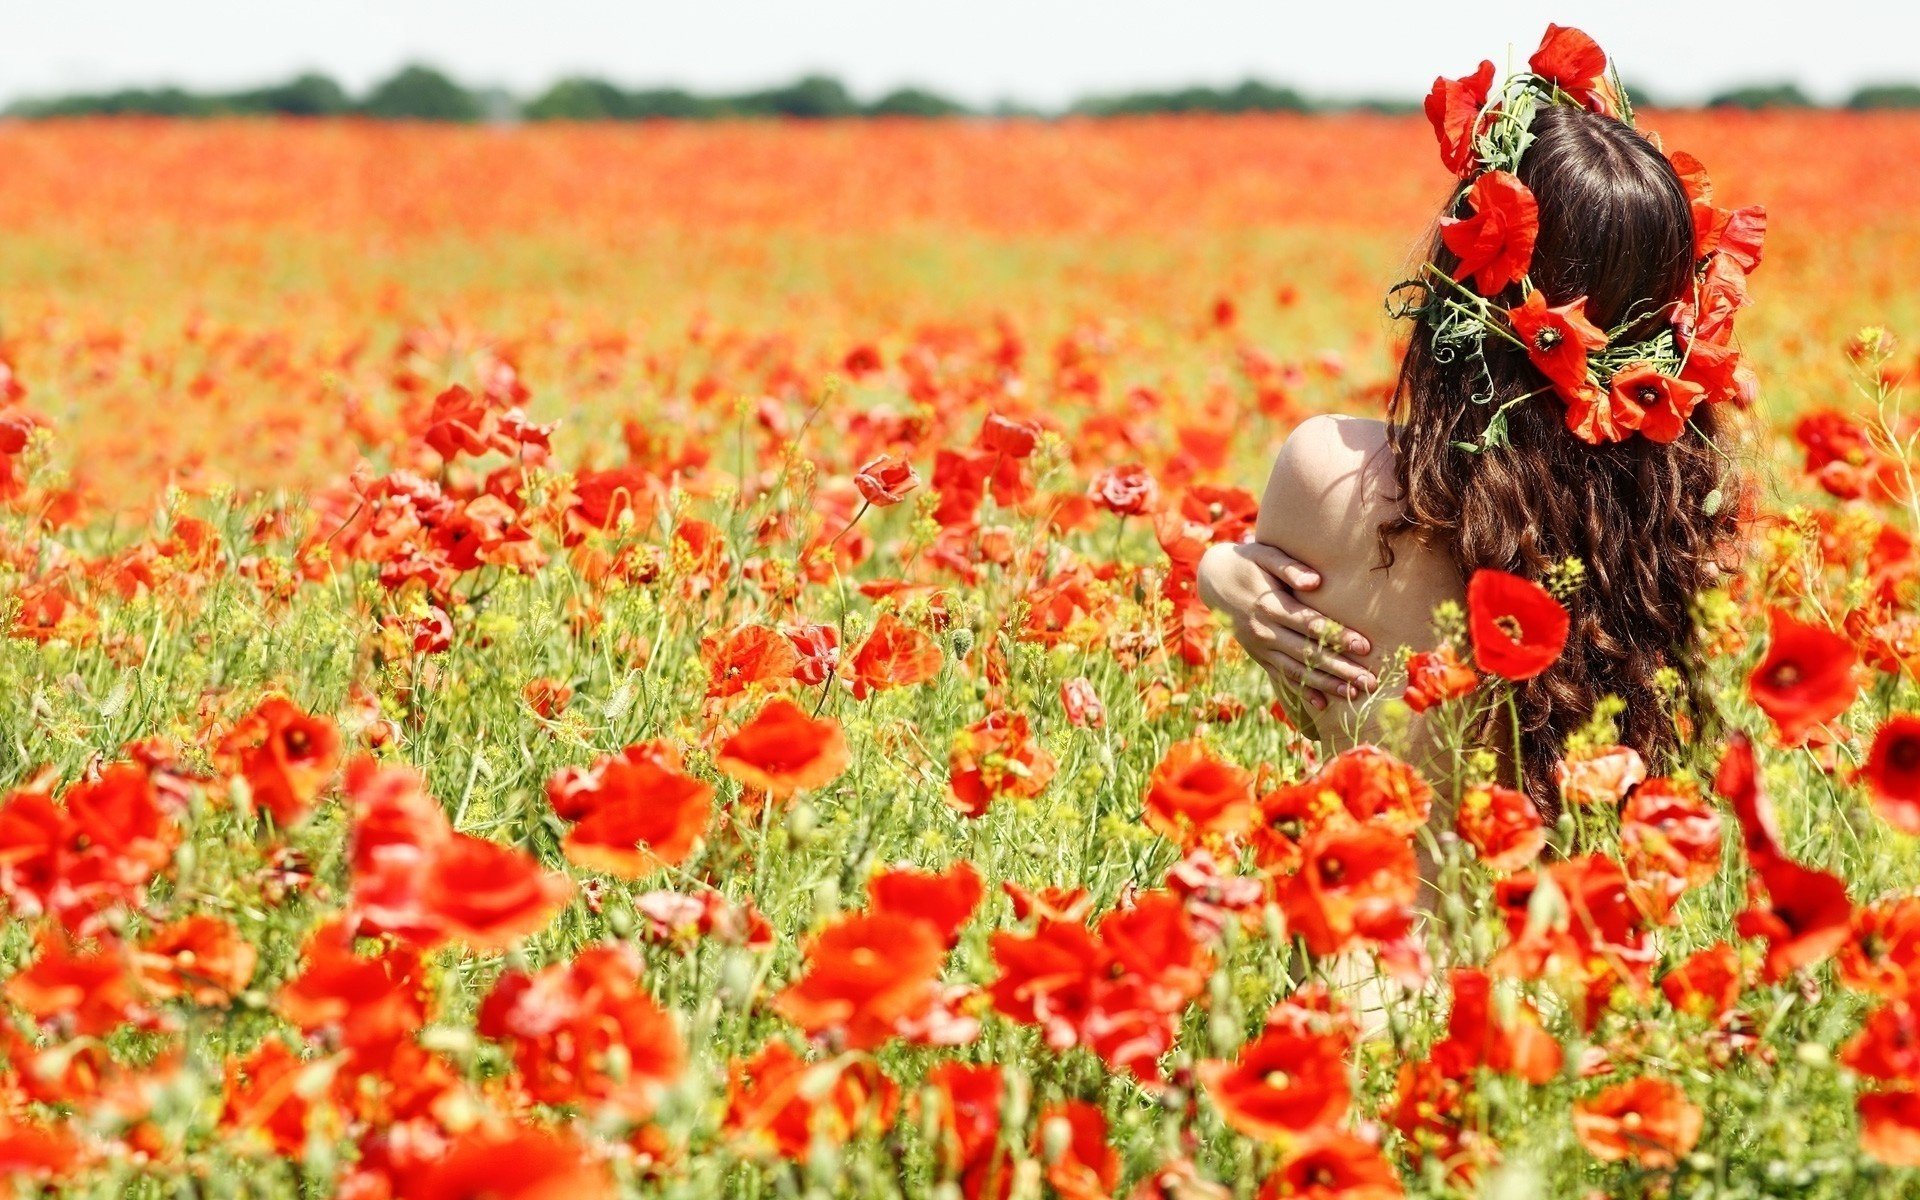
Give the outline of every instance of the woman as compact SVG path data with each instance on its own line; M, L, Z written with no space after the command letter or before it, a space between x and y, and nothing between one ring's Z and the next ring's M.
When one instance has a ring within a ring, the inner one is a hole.
M1677 750L1677 705L1707 717L1692 606L1720 574L1735 539L1735 479L1721 442L1728 425L1722 401L1748 402L1753 388L1731 345L1731 312L1745 302L1744 275L1758 260L1764 212L1713 210L1694 159L1667 155L1638 130L1599 49L1577 31L1551 28L1529 70L1493 93L1491 63L1462 81L1439 80L1427 107L1448 162L1462 177L1413 292L1416 329L1401 363L1387 421L1325 415L1304 421L1282 445L1267 484L1254 543L1214 547L1201 564L1201 596L1230 617L1238 640L1269 673L1304 727L1339 746L1377 737L1380 715L1372 694L1396 694L1400 649L1431 649L1435 606L1463 598L1465 580L1484 567L1542 582L1554 571L1572 620L1567 647L1552 668L1516 686L1520 776L1543 811L1558 809L1552 774L1568 734L1589 720L1602 697L1620 698L1619 737L1658 769ZM1504 705L1481 716L1477 739L1513 761L1512 715ZM1585 573L1569 591L1564 563L1572 559ZM1426 752L1416 727L1412 755Z

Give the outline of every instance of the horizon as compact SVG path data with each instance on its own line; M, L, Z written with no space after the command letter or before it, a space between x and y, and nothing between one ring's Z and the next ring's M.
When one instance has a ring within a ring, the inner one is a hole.
M502 0L310 3L302 0L266 12L237 0L181 0L162 11L126 0L81 0L26 20L0 21L0 105L60 95L175 86L194 91L230 91L279 82L305 71L323 72L357 95L411 62L431 65L471 88L531 96L567 76L598 77L628 89L679 88L698 93L729 93L776 86L813 74L831 75L867 101L904 86L926 88L981 110L1009 104L1054 111L1091 96L1234 84L1255 78L1329 101L1417 101L1436 74L1465 74L1484 56L1499 65L1525 59L1548 20L1583 27L1615 56L1625 80L1662 102L1687 106L1734 87L1794 83L1817 103L1835 104L1863 85L1920 82L1907 47L1920 37L1920 8L1858 1L1830 6L1843 17L1816 30L1796 28L1788 0L1754 0L1746 20L1730 27L1700 9L1672 12L1646 0L1609 4L1582 2L1468 13L1398 0L1356 11L1291 10L1252 0L1199 0L1176 13L1145 0L930 3L905 11L869 0L834 0L801 11L766 0L715 0L694 10L611 6L589 0L552 0L535 25Z

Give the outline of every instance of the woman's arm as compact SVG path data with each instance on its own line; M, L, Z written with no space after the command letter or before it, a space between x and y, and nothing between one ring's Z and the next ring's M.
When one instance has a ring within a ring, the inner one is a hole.
M1283 693L1298 692L1315 710L1325 710L1330 694L1356 698L1374 681L1367 667L1349 655L1363 655L1370 649L1366 639L1356 632L1343 630L1295 594L1320 587L1321 577L1309 566L1274 546L1253 542L1212 546L1201 560L1198 576L1199 595L1209 607L1229 617L1236 639ZM1337 638L1340 649L1328 649L1328 638Z

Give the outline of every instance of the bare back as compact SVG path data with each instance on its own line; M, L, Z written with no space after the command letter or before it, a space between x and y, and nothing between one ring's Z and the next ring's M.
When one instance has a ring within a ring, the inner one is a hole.
M1310 595L1313 606L1330 618L1366 636L1372 647L1362 659L1378 678L1387 679L1400 647L1427 650L1435 644L1430 618L1438 604L1464 598L1463 582L1447 555L1410 537L1395 542L1393 564L1381 566L1377 527L1399 511L1387 425L1378 420L1328 415L1306 419L1291 433L1275 460L1261 504L1255 537L1313 566L1324 582ZM1297 721L1337 747L1378 739L1381 733L1379 700L1366 697L1353 702L1331 696L1328 709L1317 714L1300 705L1291 706ZM1414 728L1407 751L1420 758L1425 742ZM1403 681L1396 680L1375 695L1381 698L1397 695Z

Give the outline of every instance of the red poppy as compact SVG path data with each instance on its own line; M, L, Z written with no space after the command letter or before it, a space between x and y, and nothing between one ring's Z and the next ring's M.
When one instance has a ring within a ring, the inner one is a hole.
M1683 433L1688 420L1704 394L1704 388L1699 384L1665 375L1650 364L1636 362L1615 373L1609 382L1609 398L1613 424L1616 430L1633 430L1658 443L1672 443ZM1594 441L1572 423L1573 409L1569 408L1569 426L1585 440ZM1604 437L1600 440L1618 440L1626 435L1620 432L1619 437Z
M1131 975L1150 992L1149 1003L1157 1011L1176 1011L1202 991L1213 966L1212 957L1197 937L1183 900L1169 891L1156 891L1142 893L1131 906L1113 910L1099 923L1098 937L1120 971Z
M1343 1131L1328 1131L1305 1138L1292 1145L1280 1167L1265 1181L1256 1200L1394 1200L1405 1195L1398 1173L1377 1144Z
M999 710L955 735L950 756L950 801L953 807L968 817L981 817L996 798L1031 798L1039 795L1053 778L1056 768L1055 759L1031 737L1027 716Z
M1565 401L1585 397L1593 388L1588 375L1588 353L1606 347L1607 335L1588 320L1585 314L1586 297L1581 297L1561 306L1549 306L1543 291L1534 289L1523 304L1506 312L1514 332L1524 344L1530 362L1546 377Z
M1717 1021L1733 1007L1744 987L1738 949L1725 942L1718 942L1695 952L1661 979L1660 988L1670 1003L1677 1009L1711 1021Z
M1515 681L1531 679L1549 668L1559 658L1568 637L1570 621L1566 608L1540 585L1499 570L1484 568L1477 570L1469 581L1467 592L1469 633L1477 665L1482 671Z
M1920 895L1883 899L1857 908L1852 919L1848 939L1836 953L1836 975L1844 986L1889 997L1920 994Z
M1352 1095L1345 1063L1346 1039L1338 1034L1312 1032L1270 1023L1260 1036L1242 1048L1235 1061L1209 1060L1199 1063L1194 1070L1222 1119L1231 1127L1249 1137L1268 1140L1331 1128L1344 1117Z
M1749 907L1736 917L1736 927L1742 936L1763 938L1767 941L1766 978L1773 982L1830 957L1848 939L1853 909L1843 880L1828 872L1804 866L1785 858L1768 856L1753 862L1757 878L1750 880Z
M1089 497L1100 507L1121 516L1141 515L1153 510L1158 502L1159 492L1158 486L1150 472L1140 464L1127 464L1102 471L1090 484Z
M563 816L577 814L578 824L568 834L562 848L571 862L632 880L684 861L698 844L710 820L713 786L684 772L677 747L663 741L630 746L622 755L607 758L577 777L564 772L548 785L551 796L559 786L569 810Z
M1442 163L1449 171L1463 178L1472 174L1477 165L1473 142L1478 129L1480 114L1490 95L1495 69L1493 62L1484 60L1473 74L1458 79L1436 78L1423 107L1438 142Z
M617 1194L608 1167L590 1157L584 1147L570 1135L522 1126L499 1132L480 1125L456 1135L427 1158L418 1170L409 1173L397 1193L413 1200L464 1200L484 1196L494 1200L611 1200Z
M799 790L821 786L840 776L848 764L848 749L840 725L830 717L813 719L789 699L776 696L722 744L714 759L720 771L752 787L762 788L776 797L785 797Z
M631 1119L644 1119L653 1112L660 1091L678 1081L687 1060L673 1017L655 1002L641 981L637 957L625 947L603 945L585 948L569 962L556 963L533 973L515 969L502 974L481 1004L474 1024L480 1035L506 1043L512 1050L515 1066L532 1099L545 1105L610 1105Z
M1456 830L1475 850L1481 860L1495 871L1517 871L1534 861L1546 844L1546 829L1538 809L1527 794L1497 784L1471 789L1462 798L1456 814Z
M1920 1091L1904 1087L1859 1094L1855 1102L1860 1125L1860 1144L1862 1151L1884 1165L1896 1167L1920 1167Z
M1760 787L1757 765L1751 742L1744 734L1737 731L1729 736L1726 749L1716 770L1713 788L1733 809L1742 831L1744 848L1751 862L1783 856L1781 837L1771 801Z
M1411 837L1376 825L1334 825L1311 836L1303 845L1301 869L1285 882L1281 900L1291 928L1303 938L1311 954L1326 956L1343 952L1360 940L1387 941L1404 935L1410 925L1419 883L1418 864Z
M884 869L868 881L868 893L874 913L892 913L923 921L931 925L949 948L957 942L961 930L976 910L985 892L980 876L971 862L960 860L943 872L937 873L899 867Z
M1573 1106L1573 1123L1576 1137L1589 1152L1603 1161L1616 1162L1630 1160L1645 1168L1672 1168L1696 1146L1704 1123L1703 1113L1676 1084L1647 1076L1612 1085Z
M730 1135L771 1150L790 1160L806 1162L816 1141L837 1146L867 1130L890 1126L898 1105L898 1088L869 1057L809 1065L785 1042L775 1038L749 1058L735 1058L728 1064L728 1105L723 1128Z
M275 1154L298 1160L304 1155L309 1125L317 1106L310 1088L300 1086L309 1066L277 1037L270 1036L248 1055L229 1059L224 1068L223 1107L219 1121L223 1128L255 1132Z
M1920 1076L1920 1006L1911 997L1902 996L1888 999L1869 1013L1858 1031L1841 1049L1838 1061L1848 1069L1868 1078L1884 1082L1905 1083Z
M1842 715L1852 704L1859 688L1854 672L1858 654L1850 641L1828 629L1800 621L1780 609L1769 609L1770 636L1767 654L1748 677L1747 686L1750 697L1772 720L1784 744L1791 746L1801 744L1811 730Z
M441 935L456 939L477 950L506 950L545 925L573 893L572 883L563 875L545 870L527 851L457 832L432 857L421 886L420 901L423 909L437 921Z
M1011 1161L998 1147L1005 1082L1001 1067L991 1063L972 1064L948 1061L937 1064L927 1072L921 1103L930 1101L938 1106L933 1116L941 1135L935 1148L949 1174L967 1174L985 1186L970 1190L963 1187L963 1194L976 1198L999 1195L1001 1189L991 1186L997 1172L1001 1182L1010 1181Z
M902 1023L923 1016L935 998L934 982L947 954L938 927L926 919L894 912L844 914L815 935L806 946L807 970L774 1000L774 1010L810 1034L835 1034L851 1049L872 1049L894 1036Z
M411 1041L427 1021L428 1007L423 966L417 951L398 945L374 955L355 954L346 922L334 921L317 928L304 945L302 970L280 988L275 1011L295 1027L350 1050L363 1061L385 1063L399 1043Z
M1402 698L1412 711L1421 713L1446 701L1470 694L1478 685L1478 676L1471 668L1460 662L1451 645L1443 645L1437 649L1413 654L1407 662L1407 682Z
M4 999L42 1023L57 1020L79 1037L100 1037L143 1014L136 1003L127 955L117 941L105 940L84 950L74 945L63 930L44 926L35 938L35 954L32 961L5 980Z
M760 625L743 625L722 636L705 637L700 644L700 656L709 673L708 699L723 698L741 693L755 686L774 687L792 680L800 663L800 658L789 638L772 628Z
M1494 981L1486 971L1478 968L1454 968L1448 973L1453 999L1445 1041L1432 1052L1437 1058L1460 1054L1465 1060L1537 1085L1549 1082L1561 1073L1565 1053L1559 1041L1544 1029L1538 1010L1525 997L1514 997L1509 1005L1496 1004L1493 993Z
M224 738L219 751L247 781L254 806L271 814L275 822L284 827L297 823L307 813L317 795L340 762L341 742L337 727L328 719L308 715L282 695L267 697Z
M1040 1112L1033 1147L1034 1155L1045 1163L1046 1181L1061 1200L1108 1200L1119 1180L1123 1160L1108 1144L1106 1119L1098 1107L1083 1101L1071 1100L1049 1106Z
M1892 826L1906 833L1920 833L1920 714L1896 713L1889 716L1876 733L1863 773L1868 782L1875 811Z
M159 997L186 997L205 1008L228 1004L251 980L258 956L254 947L229 920L203 914L193 914L153 928L142 940L134 964L145 990Z
M942 662L939 645L923 631L900 622L890 611L881 616L864 642L854 653L849 664L849 676L854 696L861 700L873 691L928 682L937 676Z
M1607 61L1605 53L1588 35L1577 29L1549 24L1538 49L1529 59L1529 70L1591 110L1611 115L1616 112L1618 105L1606 77Z
M1196 739L1175 743L1150 775L1145 804L1147 826L1186 847L1209 835L1244 832L1251 824L1253 813L1252 776L1244 770L1215 756L1210 746Z
M1534 196L1516 176L1506 171L1490 171L1477 178L1465 194L1473 215L1463 218L1447 217L1441 221L1441 237L1447 249L1460 259L1451 276L1458 282L1472 276L1476 288L1482 296L1493 297L1528 274L1539 227L1538 207Z
M804 685L819 686L837 672L839 663L839 631L837 626L824 624L806 624L787 628L783 632L797 653L799 661L792 676Z
M855 484L866 502L874 506L891 506L899 503L922 483L917 472L907 460L896 455L884 454L873 459L862 466L855 475Z
M1685 780L1651 779L1633 791L1620 810L1621 854L1624 868L1639 887L1638 893L1656 915L1664 915L1686 889L1704 884L1720 873L1722 854L1721 820L1718 812L1702 797L1697 786Z
M12 1183L65 1179L83 1163L83 1152L79 1142L64 1124L38 1124L19 1117L0 1117L0 1175Z

